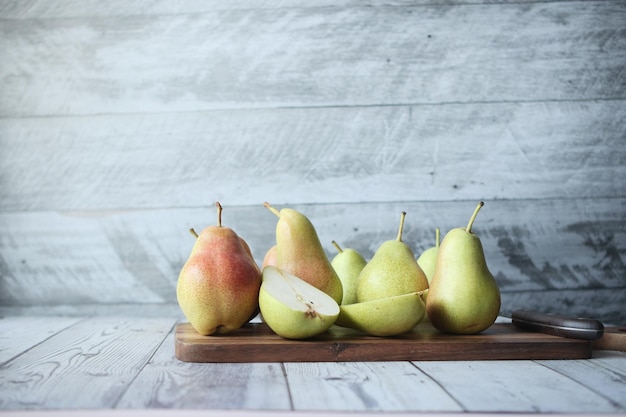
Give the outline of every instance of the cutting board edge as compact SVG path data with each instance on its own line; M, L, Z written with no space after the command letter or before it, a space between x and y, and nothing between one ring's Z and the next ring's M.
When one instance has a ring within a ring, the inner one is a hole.
M457 342L410 340L391 338L370 338L366 336L352 340L288 340L277 337L241 338L242 341L254 340L254 343L233 343L234 339L208 338L199 343L189 342L184 334L188 331L188 324L180 323L176 326L175 339L175 357L182 362L207 363L269 363L292 362L339 362L416 361L434 361L519 360L589 359L592 355L592 346L591 342L533 333L531 341L516 339L502 341L501 336L492 343L487 335L486 342L462 343ZM280 352L275 350L276 346L281 346ZM397 349L390 352L390 347ZM440 349L445 345L447 350Z

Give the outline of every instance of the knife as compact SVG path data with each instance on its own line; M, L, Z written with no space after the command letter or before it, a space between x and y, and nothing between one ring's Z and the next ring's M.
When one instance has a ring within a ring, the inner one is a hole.
M591 340L591 341L600 339L604 333L604 326L602 322L594 319L573 317L527 310L516 310L512 312L512 323L519 328L534 331L550 334L562 337L578 339Z

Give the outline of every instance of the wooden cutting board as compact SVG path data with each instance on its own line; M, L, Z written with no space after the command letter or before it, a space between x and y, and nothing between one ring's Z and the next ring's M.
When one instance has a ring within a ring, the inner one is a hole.
M250 323L228 335L204 336L197 333L189 323L179 323L175 332L175 355L179 360L187 362L317 362L427 360L502 360L525 359L590 359L592 352L592 342L521 330L509 323L496 323L481 334L460 336L442 334L428 323L422 323L409 333L394 337L378 337L368 336L355 330L334 326L326 333L307 340L288 340L276 335L265 323Z

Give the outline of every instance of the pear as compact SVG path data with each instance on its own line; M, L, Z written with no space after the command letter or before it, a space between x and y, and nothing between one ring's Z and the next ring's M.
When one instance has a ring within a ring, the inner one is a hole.
M481 332L491 326L498 316L501 304L500 293L497 283L487 266L482 245L478 236L472 232L471 228L478 213L484 203L480 201L468 223L466 228L455 228L449 231L441 242L434 273L427 300L427 314L434 327L445 333L462 334L473 334Z
M429 285L426 276L417 263L414 253L410 247L401 240L406 212L402 211L399 229L396 239L385 241L376 251L372 259L368 262L359 275L357 286L357 301L361 302L421 291L427 289Z
M425 305L422 296L424 292L415 292L406 294L383 298L347 305L340 306L340 312L335 324L339 326L356 329L373 336L393 336L409 332L419 324L425 316Z
M262 269L266 266L271 266L269 265L275 266L276 264L276 253L277 247L278 246L274 245L268 249L263 259L261 269Z
M359 275L367 262L363 256L356 250L351 248L347 248L343 249L334 239L332 242L338 252L331 261L331 264L337 273L342 283L343 291L343 297L340 305L352 304L356 302L356 288Z
M417 259L417 264L421 267L425 274L430 286L430 284L434 275L435 266L440 244L440 229L436 227L435 232L435 246L430 247L420 254L420 255ZM426 291L423 298L425 303L427 300L427 293ZM429 321L427 314L423 321Z
M264 206L279 217L276 228L276 261L275 266L300 278L331 296L337 303L341 303L343 296L343 290L341 281L322 246L315 228L309 219L303 214L291 208L284 208L279 211L266 202Z
M261 284L261 272L252 255L248 244L233 229L222 226L221 217L222 207L217 201L218 220L216 226L208 226L198 235L193 229L189 230L197 238L188 258L180 271L176 288L177 300L183 313L194 329L201 335L226 334L244 325L258 312L258 297Z
M262 282L259 295L259 306L265 322L276 334L287 339L302 339L311 337L327 331L334 323L340 312L339 306L335 300L324 292L296 276L273 266L266 266L262 272Z
M440 229L436 227L435 234L435 246L430 247L421 253L417 260L418 265L420 266L426 276L429 283L432 282L432 278L434 275L435 266L440 244Z

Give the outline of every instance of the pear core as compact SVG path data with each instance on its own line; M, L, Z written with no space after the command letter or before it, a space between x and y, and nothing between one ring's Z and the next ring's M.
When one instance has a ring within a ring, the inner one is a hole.
M333 325L340 311L339 306L335 300L324 292L296 276L273 266L268 266L263 269L263 279L259 295L259 307L265 323L276 333L280 336L289 339L304 339L324 332Z

